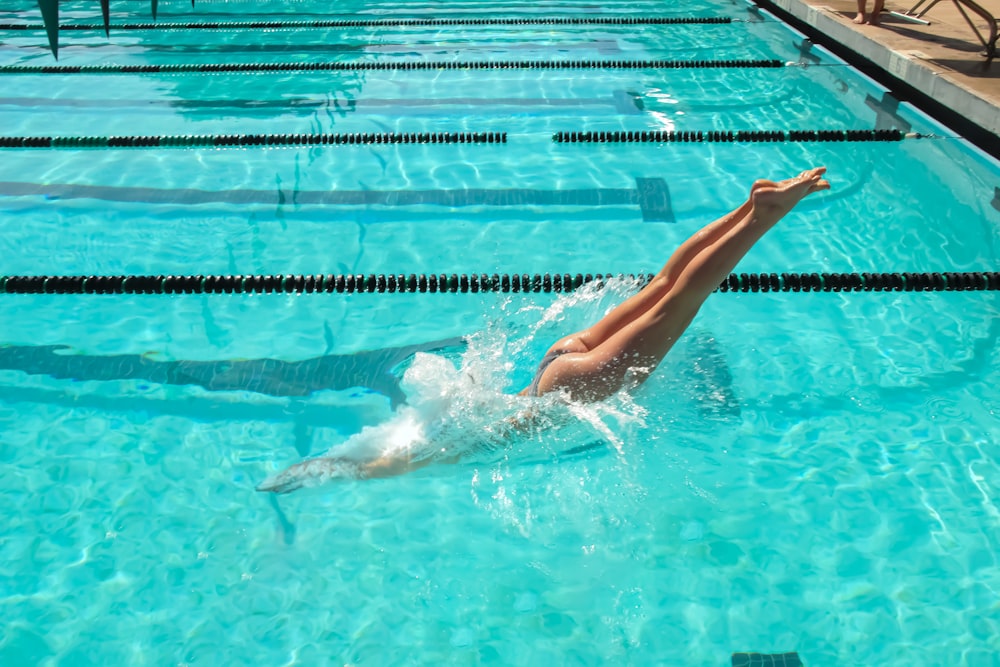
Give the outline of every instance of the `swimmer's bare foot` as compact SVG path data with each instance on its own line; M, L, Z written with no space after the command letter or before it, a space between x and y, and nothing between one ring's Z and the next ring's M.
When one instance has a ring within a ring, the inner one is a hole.
M783 217L794 208L797 203L810 194L830 188L830 183L822 177L826 171L825 167L818 167L804 172L795 178L787 179L769 186L764 186L757 189L752 193L753 216L756 221L769 227L774 225Z
M766 189L772 189L780 186L777 182L765 179L758 179L751 185L750 194L747 199L735 213L735 219L741 219L747 216L751 212L754 197L757 192Z
M860 25L866 23L866 17L863 12L859 12L853 20L854 23Z
M754 194L758 191L765 188L774 188L779 186L779 183L771 180L765 179L757 179L751 187L751 201Z

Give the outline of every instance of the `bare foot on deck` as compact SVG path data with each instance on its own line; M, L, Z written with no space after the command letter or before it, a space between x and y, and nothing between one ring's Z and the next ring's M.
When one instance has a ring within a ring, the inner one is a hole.
M861 25L866 22L866 17L863 12L859 12L853 20L853 23Z
M756 182L752 192L751 197L754 215L757 221L768 226L772 226L794 208L797 203L810 194L831 188L829 182L823 178L826 168L818 167L804 172L797 177L757 188Z
M873 8L869 18L869 23L874 26L878 26L880 23L880 16L884 9L884 0L875 0Z

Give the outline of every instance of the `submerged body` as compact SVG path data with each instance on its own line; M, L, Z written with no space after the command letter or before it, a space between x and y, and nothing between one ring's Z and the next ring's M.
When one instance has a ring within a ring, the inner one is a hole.
M526 434L527 419L520 423L520 429L515 433L517 420L506 419L509 415L535 408L534 423L541 423L545 418L539 408L546 404L495 390L503 381L498 377L489 377L489 373L500 374L503 369L481 354L492 344L473 335L460 366L443 356L421 353L415 355L400 383L410 399L386 421L366 427L335 447L336 455L316 457L294 465L264 481L257 490L284 493L300 488L320 485L332 479L359 479L387 476L432 463L449 462L479 454L491 457L505 448L512 436Z
M531 384L519 393L519 397L538 397L555 392L576 401L596 402L647 379L691 323L703 303L758 240L807 195L830 188L823 168L815 168L782 182L759 180L752 186L749 198L735 210L701 229L678 248L657 275L642 290L619 305L591 327L562 338L548 349ZM295 465L261 483L256 490L283 493L340 477L363 479L399 475L436 461L454 460L446 456L414 458L412 443L446 437L442 430L457 428L445 420L423 427L411 443L391 447L375 458L359 461L346 454L316 458ZM528 428L534 423L530 410L491 427L482 425L492 433Z

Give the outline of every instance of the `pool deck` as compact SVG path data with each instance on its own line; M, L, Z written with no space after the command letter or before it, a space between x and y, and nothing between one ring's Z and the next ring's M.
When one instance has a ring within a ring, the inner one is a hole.
M906 13L917 1L887 0L878 26L854 24L853 20L857 12L856 0L768 0L773 4L873 65L986 131L1000 146L1000 57L990 61L983 54L984 48L951 0L942 0L921 18L930 25L918 24L891 12ZM1000 0L979 0L979 4L1000 18ZM969 13L985 38L989 33L985 21ZM873 0L868 1L868 10L872 8Z

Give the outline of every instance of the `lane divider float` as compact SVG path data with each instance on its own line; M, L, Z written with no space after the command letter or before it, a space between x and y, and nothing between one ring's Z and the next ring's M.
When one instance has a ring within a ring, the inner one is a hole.
M533 17L529 18L452 18L420 19L416 18L351 20L341 19L313 20L234 21L194 22L147 22L112 25L115 30L144 31L183 30L296 29L323 28L350 28L468 26L581 25L708 25L733 23L735 19L727 17ZM58 26L60 31L105 31L105 24L72 23ZM15 31L44 31L46 26L40 24L21 24L1 23L0 30Z
M507 132L422 132L418 133L351 133L329 134L242 134L208 135L120 136L87 136L65 137L32 136L18 137L0 137L0 148L41 148L64 149L101 148L189 148L212 147L218 148L264 146L358 145L379 144L507 144Z
M248 294L271 293L295 294L452 293L498 292L503 293L535 293L568 292L590 283L625 277L646 284L653 278L653 274L421 274L295 275L144 275L68 276L22 275L0 276L0 294ZM807 292L905 292L1000 291L1000 272L950 272L906 273L732 273L719 286L716 291L731 293Z
M508 144L508 132L419 132L411 133L266 134L76 136L57 137L41 136L20 136L0 137L0 148L16 148L82 149L89 148L164 148L243 147L396 144ZM897 142L906 139L933 138L937 136L893 130L782 130L696 131L666 131L556 132L552 138L555 143L738 143L743 142L766 143L795 142Z
M122 65L116 64L90 65L0 65L0 74L68 74L201 73L271 73L325 71L399 71L422 70L513 70L528 69L551 70L600 69L709 69L732 68L754 69L787 67L791 64L777 59L738 60L578 60L484 61L382 61L257 63L153 64Z
M553 141L557 143L675 143L776 142L893 142L905 139L923 138L933 136L916 133L904 133L895 129L885 130L770 130L708 131L561 131L553 134Z

